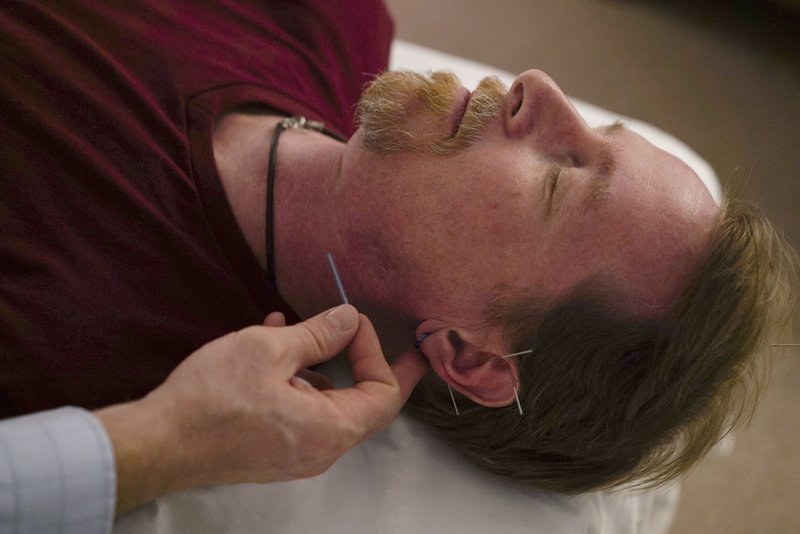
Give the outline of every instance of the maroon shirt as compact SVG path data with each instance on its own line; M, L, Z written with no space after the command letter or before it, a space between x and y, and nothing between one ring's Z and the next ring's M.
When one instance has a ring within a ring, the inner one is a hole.
M291 312L267 280L240 231L217 174L212 151L212 128L221 114L243 103L257 102L286 114L304 114L349 137L353 131L353 106L369 77L386 67L393 24L380 1L219 0L204 2L145 0L25 3L12 1L0 3L0 417L71 403L91 408L139 397L156 387L181 360L204 343L226 333L260 321L271 310Z

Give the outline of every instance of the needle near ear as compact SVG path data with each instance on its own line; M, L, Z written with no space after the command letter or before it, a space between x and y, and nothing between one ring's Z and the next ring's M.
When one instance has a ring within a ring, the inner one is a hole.
M523 351L517 352L502 356L501 358L505 359L510 358L516 356L528 354L532 353L533 351L532 349L528 349Z

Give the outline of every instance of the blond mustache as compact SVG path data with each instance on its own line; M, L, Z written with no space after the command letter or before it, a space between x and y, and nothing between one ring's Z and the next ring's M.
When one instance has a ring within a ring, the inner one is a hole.
M427 136L424 140L416 133L404 127L409 114L421 113L432 121L439 122L448 118L452 112L453 100L457 90L461 85L457 77L449 72L434 72L427 76L417 73L400 71L386 73L375 79L365 90L357 108L357 120L362 129L362 141L367 149L384 154L404 151L421 152L430 152L441 155L449 155L476 142L489 124L500 115L506 88L497 77L483 78L473 93L456 135L444 134L438 139Z

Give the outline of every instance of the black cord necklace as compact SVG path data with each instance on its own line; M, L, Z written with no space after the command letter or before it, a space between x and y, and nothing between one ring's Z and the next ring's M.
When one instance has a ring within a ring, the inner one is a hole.
M270 146L267 173L266 222L265 234L266 244L266 261L268 281L277 291L274 245L274 184L277 155L277 147L279 139L283 131L289 129L307 129L323 133L339 141L346 142L345 138L333 131L326 128L322 122L308 120L302 116L294 116L283 119L275 127Z

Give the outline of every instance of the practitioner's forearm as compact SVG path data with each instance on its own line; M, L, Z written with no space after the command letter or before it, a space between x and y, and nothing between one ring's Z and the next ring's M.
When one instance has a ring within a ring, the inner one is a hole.
M105 427L113 446L116 463L116 515L119 516L172 491L188 487L188 482L181 479L180 459L178 455L180 445L176 441L174 431L158 413L154 413L147 401L143 400L113 406L94 412Z

